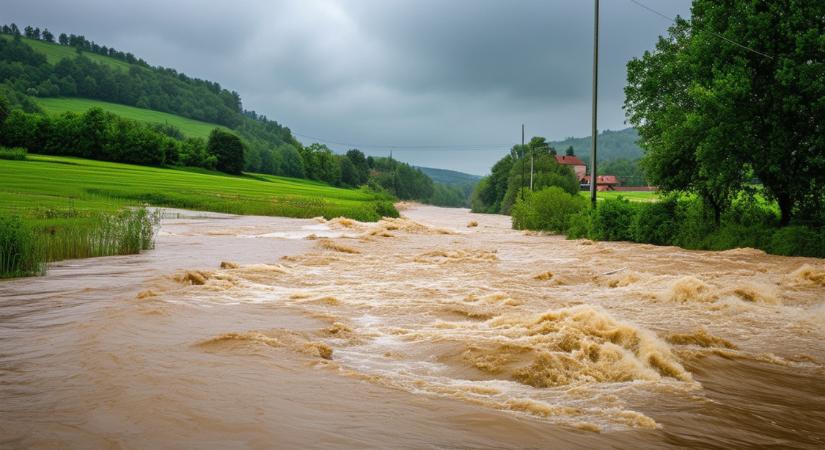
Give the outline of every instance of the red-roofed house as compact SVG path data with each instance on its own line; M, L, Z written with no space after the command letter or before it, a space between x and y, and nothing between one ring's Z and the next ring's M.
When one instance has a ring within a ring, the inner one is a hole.
M562 165L571 166L577 178L580 182L585 177L586 171L586 167L585 163L576 156L556 155L555 157L557 162Z
M602 191L615 190L615 187L619 185L619 182L616 176L612 175L602 175L597 177L597 183L596 188L598 191ZM581 183L588 185L590 184L590 176L583 176Z

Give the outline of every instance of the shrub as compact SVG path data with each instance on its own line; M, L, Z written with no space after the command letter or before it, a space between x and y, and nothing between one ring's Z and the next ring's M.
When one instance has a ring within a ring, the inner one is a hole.
M633 240L642 243L649 243L659 245L667 245L671 244L678 230L678 225L676 215L677 201L671 197L658 202L641 204L638 214L633 225Z
M693 249L700 249L705 241L707 236L715 231L713 213L705 206L701 200L694 198L687 198L678 201L676 211L676 221L679 225L678 230L671 243L684 248Z
M744 225L736 223L729 222L723 224L717 229L710 233L700 241L695 243L694 247L711 250L724 250L734 248L742 248L746 247L764 249L768 247L774 230L763 224Z
M392 202L384 200L382 201L377 201L373 202L374 207L379 217L387 217L398 218L400 215Z
M594 239L612 241L631 241L634 239L633 226L636 221L636 216L640 210L639 206L620 197L615 200L606 200L598 204L592 220L591 234Z
M567 233L567 238L569 239L592 238L592 223L595 210L590 208L584 208L577 213L570 216L569 219Z
M9 160L23 160L27 159L27 150L23 148L17 147L10 148L4 147L0 147L0 159Z
M527 229L549 231L557 233L564 233L568 228L570 216L574 215L586 207L586 200L578 195L571 195L558 186L551 186L540 191L527 194L524 200L518 199L512 210L513 227L517 229Z
M775 231L772 235L766 249L769 253L791 256L804 256L825 258L825 229L821 228L818 230L802 226L788 226Z

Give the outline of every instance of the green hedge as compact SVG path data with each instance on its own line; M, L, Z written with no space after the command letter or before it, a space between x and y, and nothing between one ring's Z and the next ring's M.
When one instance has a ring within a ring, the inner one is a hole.
M584 238L609 241L627 241L660 245L675 245L691 249L721 250L745 247L757 248L773 254L793 256L825 257L825 228L799 225L779 227L777 213L763 202L744 196L737 199L717 226L714 222L713 214L697 199L668 197L652 203L631 202L620 197L599 202L595 209L588 208L585 200L554 187L530 194L515 204L512 212L513 228L547 231L564 234L571 239Z

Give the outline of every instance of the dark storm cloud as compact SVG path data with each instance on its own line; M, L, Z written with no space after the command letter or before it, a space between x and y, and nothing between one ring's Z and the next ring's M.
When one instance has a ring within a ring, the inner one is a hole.
M67 2L32 0L5 0L1 20L49 27L53 31L85 34L89 39L137 54L153 64L173 67L193 76L214 80L242 94L246 107L268 115L300 133L341 142L359 144L433 145L484 144L484 150L396 150L396 156L413 163L484 173L507 149L493 146L517 141L521 122L527 125L528 135L543 135L553 139L589 134L592 43L592 2L588 0L453 0L234 1L226 2L149 0L127 1L86 0ZM652 47L658 35L665 32L670 23L626 0L601 0L600 128L624 128L622 105L626 61ZM647 0L649 5L671 16L689 14L689 0Z

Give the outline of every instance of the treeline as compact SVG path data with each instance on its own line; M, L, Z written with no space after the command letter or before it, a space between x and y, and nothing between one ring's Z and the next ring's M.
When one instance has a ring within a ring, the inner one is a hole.
M239 175L243 167L243 145L237 135L218 129L213 130L208 140L197 138L183 138L168 128L125 119L97 108L93 108L82 114L68 112L58 115L47 115L36 113L27 113L18 109L10 110L8 103L0 96L0 145L23 148L31 152L53 155L73 156L92 159L152 166L183 166L200 167Z
M494 165L489 176L482 178L476 186L471 199L471 207L474 212L509 214L517 199L524 190L529 190L530 183L531 157L533 162L532 190L539 190L551 186L558 186L564 191L573 194L579 192L579 182L570 167L559 165L555 157L557 153L543 137L533 137L527 145L514 145L510 152ZM569 148L568 154L572 154Z

